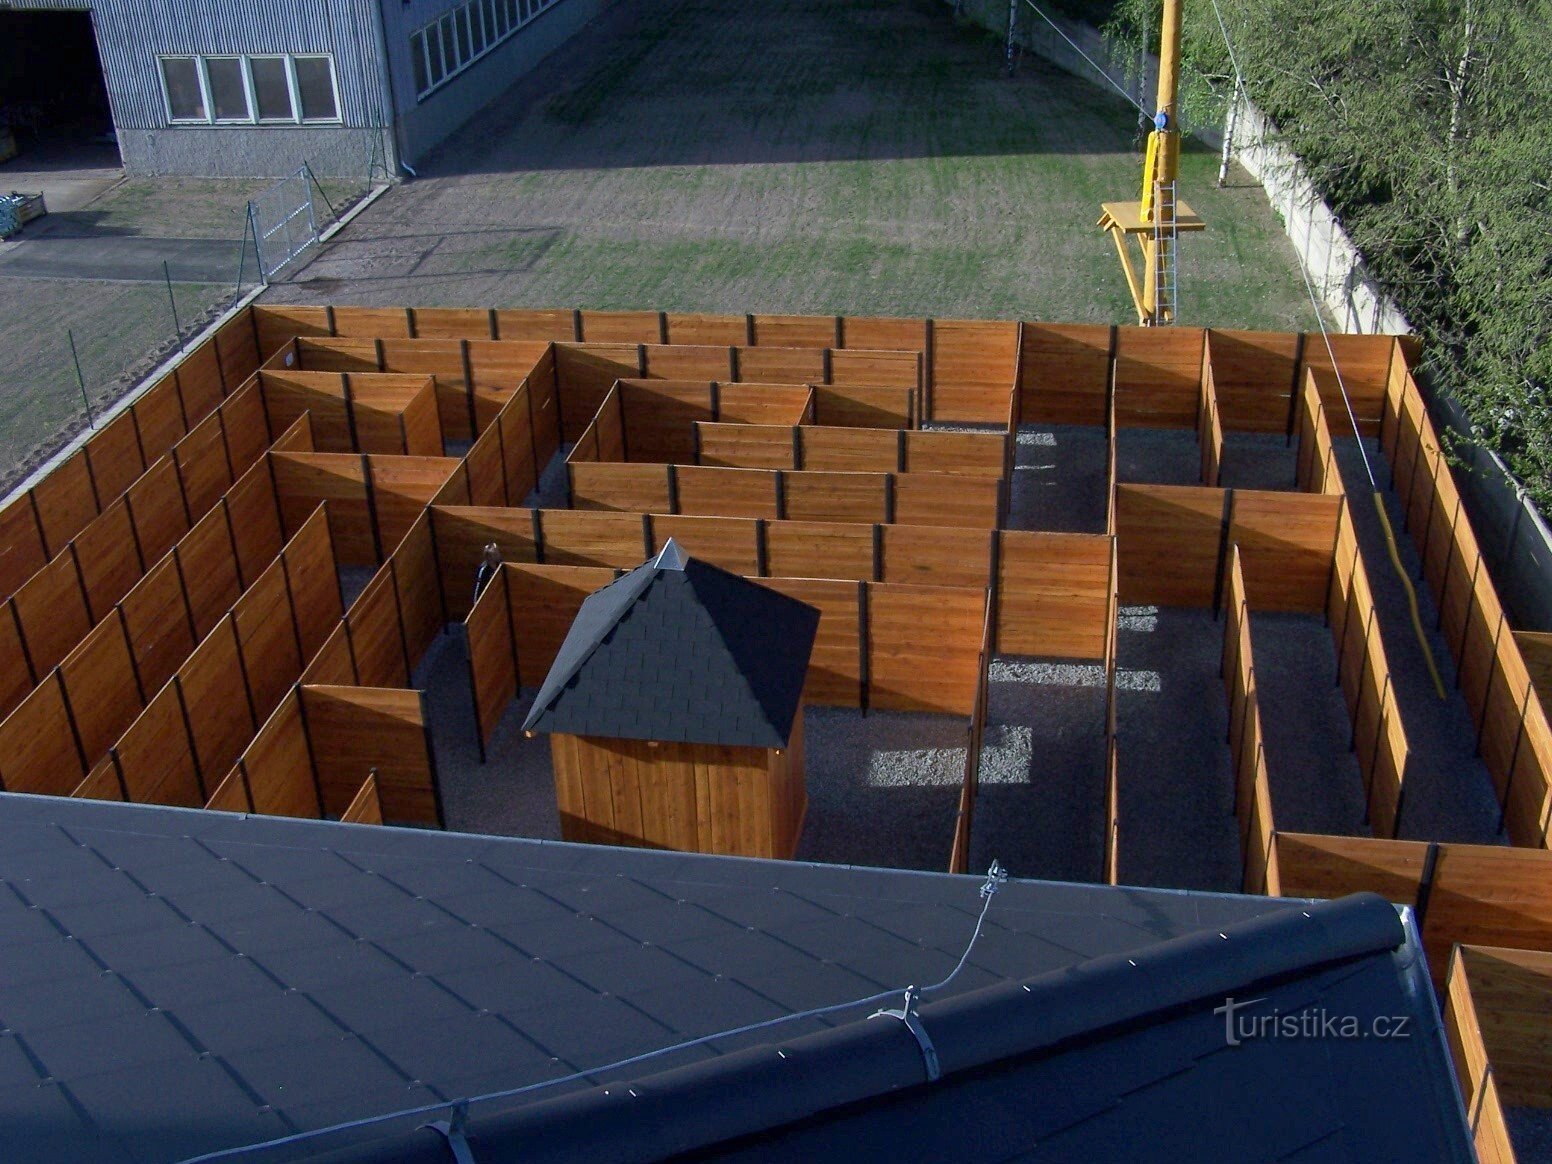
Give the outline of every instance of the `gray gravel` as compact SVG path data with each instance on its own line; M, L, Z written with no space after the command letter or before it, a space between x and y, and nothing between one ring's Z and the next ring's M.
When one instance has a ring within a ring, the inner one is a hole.
M1164 428L1122 428L1117 431L1117 479L1124 483L1195 486L1201 483L1200 448L1195 430Z
M1238 892L1242 884L1241 856L1235 819L1231 762L1226 742L1227 705L1219 672L1223 629L1209 611L1173 608L1123 607L1118 638L1118 660L1126 681L1118 684L1119 879L1125 884L1216 891Z
M347 611L377 572L378 566L337 566L342 602L342 609Z
M1014 876L1067 881L1102 880L1105 774L1105 710L1104 669L1100 664L1007 658L991 663L987 722L983 736L978 795L973 820L970 868L983 869L997 858Z
M1339 687L1335 684L1336 658L1331 632L1321 618L1300 613L1252 613L1251 638L1275 822L1279 830L1336 835L1369 836L1362 772L1350 747L1351 722Z
M1297 488L1297 447L1280 434L1230 432L1225 434L1223 458L1220 468L1220 485L1224 487L1291 491Z
M1552 1161L1552 1109L1519 1106L1505 1107L1505 1118L1516 1159L1523 1164L1544 1164Z
M1104 428L1077 426L1050 426L1042 428L1021 428L1018 435L1014 476L1010 496L1010 526L1016 529L1095 533L1105 533L1108 502L1108 443Z
M804 750L809 806L797 857L810 861L942 871L949 865L970 725L967 717L927 714L807 706L804 710Z
M1413 839L1475 843L1507 843L1498 828L1498 805L1486 767L1476 754L1476 729L1464 698L1455 686L1455 665L1444 636L1436 631L1438 616L1410 536L1403 531L1403 514L1394 494L1387 491L1385 497L1404 567L1413 580L1434 657L1445 680L1448 699L1439 701L1412 625L1404 590L1390 563L1379 519L1374 510L1355 438L1336 440L1339 467L1350 496L1350 508L1376 603L1383 642L1392 673L1403 723L1412 753L1399 835ZM1389 470L1374 440L1364 443L1381 486L1389 482Z

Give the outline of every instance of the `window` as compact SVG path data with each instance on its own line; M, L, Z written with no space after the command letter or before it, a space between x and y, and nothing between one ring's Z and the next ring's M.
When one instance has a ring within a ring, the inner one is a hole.
M296 87L300 100L302 120L309 122L340 120L331 58L326 56L294 57Z
M548 6L554 0L467 0L409 35L410 64L417 98L422 100L442 84L492 51L507 38L517 33L523 24Z
M251 58L250 65L258 119L262 121L296 121L292 100L286 59L282 57Z
M191 121L204 122L208 120L200 73L198 59L189 57L168 57L161 60L169 121L177 122Z
M197 56L160 58L168 120L172 124L260 124L337 123L341 121L332 57L326 55L272 56Z
M234 57L205 58L211 100L215 121L252 121L247 90L244 80L242 59Z

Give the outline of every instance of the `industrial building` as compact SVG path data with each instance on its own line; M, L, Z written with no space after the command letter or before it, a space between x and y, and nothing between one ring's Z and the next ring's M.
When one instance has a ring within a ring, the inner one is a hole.
M254 5L216 0L12 0L0 5L0 127L9 128L21 152L100 154L115 147L126 172L139 175L279 176L308 163L318 174L363 175L376 166L394 173L415 163L587 23L604 5L604 0L268 0Z

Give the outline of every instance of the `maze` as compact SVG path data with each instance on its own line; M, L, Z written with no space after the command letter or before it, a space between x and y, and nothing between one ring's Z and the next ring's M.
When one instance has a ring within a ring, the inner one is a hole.
M990 678L1000 661L1061 660L1103 677L1094 802L1096 876L1170 884L1167 835L1125 808L1147 774L1146 747L1129 754L1122 640L1131 611L1195 611L1221 669L1224 713L1204 707L1227 761L1222 825L1243 892L1325 897L1368 887L1416 907L1441 986L1455 942L1552 951L1552 739L1534 681L1546 640L1515 633L1500 604L1400 340L1257 333L1001 322L573 311L256 307L244 311L0 515L0 778L6 791L445 828L446 815L423 689L426 658L452 625L466 628L468 689L482 760L513 700L542 680L582 598L674 539L689 553L808 602L823 614L804 697L809 705L958 717L967 739L956 809L944 823L939 867L965 871L990 808L980 795ZM1416 740L1437 735L1438 705L1389 662L1411 642L1411 622L1382 593L1395 582L1355 452L1354 425L1366 443L1425 608L1450 654L1438 661L1461 707L1456 744L1481 759L1424 780ZM1100 462L1077 507L1030 504L1020 449L1086 435ZM1290 746L1320 753L1353 807L1351 826L1327 833L1292 830ZM1288 675L1256 662L1277 616L1329 638L1330 673ZM1293 682L1339 688L1347 738L1332 750L1268 692ZM1498 819L1464 838L1432 823L1448 782L1479 782ZM1172 483L1137 479L1126 450L1143 433L1178 434ZM492 542L505 565L475 601L475 569ZM616 804L616 831L630 835L632 807Z

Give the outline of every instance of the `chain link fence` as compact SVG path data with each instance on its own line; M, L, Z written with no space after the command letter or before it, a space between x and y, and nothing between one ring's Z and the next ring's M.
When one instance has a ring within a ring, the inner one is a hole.
M0 440L0 494L8 492L86 429L99 426L117 403L159 365L178 354L203 329L258 287L293 274L317 253L322 233L371 188L364 179L332 181L326 190L306 165L256 192L237 183L216 183L223 205L195 204L188 183L170 183L173 193L163 200L150 182L135 185L152 189L139 221L121 222L106 214L100 243L61 220L45 233L28 224L14 241L36 244L0 254ZM51 276L50 271L72 247L83 254L85 269L105 277ZM160 234L204 234L203 238L154 238ZM99 245L103 256L100 264L90 261Z

